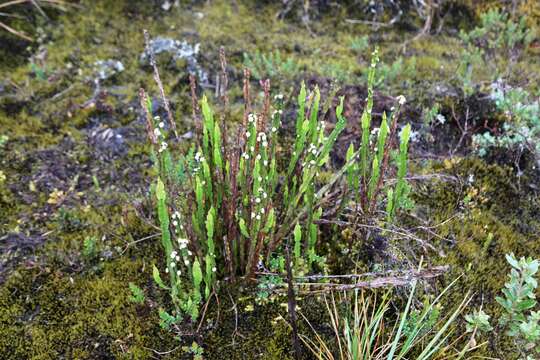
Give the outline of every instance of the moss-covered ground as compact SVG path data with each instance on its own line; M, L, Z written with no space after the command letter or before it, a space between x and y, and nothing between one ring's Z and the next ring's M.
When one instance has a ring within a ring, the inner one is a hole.
M498 122L500 116L483 100L488 84L482 68L474 74L480 85L469 99L461 97L455 73L462 46L455 31L472 28L480 14L498 1L453 1L441 32L412 40L422 27L422 21L412 16L396 27L386 28L344 20L363 16L354 6L341 5L313 11L307 25L295 8L282 19L277 16L283 9L278 2L222 1L181 2L166 12L161 1L83 1L66 12L52 11L48 20L32 14L30 22L12 22L36 36L32 44L0 31L0 134L9 138L0 148L0 220L0 359L110 359L191 358L181 347L198 341L207 359L292 359L285 298L263 306L255 301L254 290L223 284L201 323L187 324L181 340L159 327L158 308L167 305L167 297L151 280L152 265L159 262L161 253L152 202L148 195L152 172L138 98L139 87L158 95L150 68L139 63L144 47L142 28L153 34L200 44L198 64L209 75L211 85L217 73L219 48L223 45L228 53L232 104L240 109L240 84L244 55L279 50L281 58L293 60L299 70L288 75L272 77L274 87L288 94L297 91L301 79L324 86L330 77L345 85L350 122L358 113L372 46L379 46L386 78L379 81L376 101L404 93L408 101L406 113L415 128L420 131L422 109L438 104L449 121L413 146L413 198L417 206L403 222L414 227L423 218L431 230L419 233L437 250L417 251L430 264L449 264L452 270L435 284L440 288L460 277L445 305L460 302L465 289L474 293L473 307L481 305L492 313L498 311L493 300L503 285L508 268L503 255L512 252L520 256L540 256L539 178L532 161L525 161L522 175L510 160L476 158L465 143L449 155L458 144L459 130L452 122L452 114L459 120L469 109L475 122ZM181 134L192 130L187 63L164 57L158 58L165 90L169 94ZM531 46L515 68L515 82L525 84L533 93L539 90L534 78L540 71L537 46ZM299 303L312 323L328 331L324 305L309 297ZM124 70L96 84L96 60L121 60ZM521 1L518 10L532 28L539 28L540 9L535 0ZM502 334L496 334L478 354L505 358ZM142 305L130 301L130 281L143 289L146 299ZM364 35L369 38L368 47L355 46ZM95 251L88 253L84 242L95 244ZM310 329L303 322L301 332L309 335ZM395 243L396 250L409 245ZM356 124L347 131L354 135ZM335 237L348 237L344 231ZM157 100L157 111L164 111Z

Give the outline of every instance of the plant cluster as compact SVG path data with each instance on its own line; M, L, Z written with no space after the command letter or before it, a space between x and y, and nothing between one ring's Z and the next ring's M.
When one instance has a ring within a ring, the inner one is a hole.
M251 56L246 53L243 54L244 60L244 65L250 72L253 77L260 80L267 79L267 78L274 79L277 77L282 77L291 78L299 72L300 68L299 64L291 57L284 59L279 51L277 50L267 53L263 53L258 50Z
M376 295L367 295L363 292L356 290L353 295L344 292L340 299L339 304L346 304L345 308L337 304L333 295L330 302L326 300L327 309L337 346L332 345L322 336L313 329L315 334L315 341L303 335L302 339L317 359L339 359L346 360L369 359L385 359L389 360L406 359L434 359L443 354L447 355L454 350L454 344L446 341L453 332L452 325L468 303L469 297L465 296L462 302L446 317L439 319L440 302L449 288L444 289L434 300L424 302L420 308L413 310L413 301L416 285L414 281L405 307L397 319L389 320L390 300L390 292L385 293L379 300ZM465 347L455 358L462 358L469 349Z
M533 39L535 35L533 30L527 28L525 17L516 22L505 12L494 9L480 15L480 25L469 32L461 30L460 37L465 47L461 55L457 73L465 96L472 94L475 84L474 71L487 65L492 81L507 75L512 65L517 61Z
M378 72L374 83L376 87L384 87L388 88L392 84L396 83L398 78L405 79L411 79L414 77L416 70L416 59L414 56L406 61L400 56L391 63L382 63Z
M503 312L498 321L500 328L504 329L505 335L513 339L515 353L519 354L521 359L533 359L540 355L540 311L533 310L538 306L535 293L538 283L535 277L540 265L540 261L522 257L518 261L514 255L506 255L506 259L512 268L509 275L509 279L502 290L503 296L495 298L497 302L501 307ZM466 316L467 326L467 331L472 332L476 330L484 332L492 330L492 326L489 322L490 317L481 310Z
M507 87L497 81L492 87L491 98L494 102L498 111L504 114L506 118L500 134L494 134L487 132L473 136L473 145L480 156L486 156L491 148L499 148L521 152L526 149L536 156L540 156L540 119L540 100L534 99L525 89Z
M398 107L392 114L389 122L385 113L383 113L382 120L379 128L372 128L373 86L375 74L374 68L378 59L374 57L368 79L368 93L367 102L360 121L362 132L359 153L359 161L353 163L347 171L347 182L352 192L352 197L356 202L355 210L368 218L374 216L374 212L378 210L383 197L386 201L386 211L387 221L391 221L397 209L407 207L410 203L407 197L409 189L405 177L407 170L408 145L410 137L411 128L409 123L400 132L399 151L396 156L395 162L397 170L397 180L394 187L384 183L390 167L390 159L393 146L393 142L397 129L397 117L399 113L399 107L405 104L406 99L402 96L398 97ZM354 159L356 151L351 142L346 154L346 159L349 163ZM371 136L375 132L377 141L372 141Z
M217 116L205 95L197 100L194 77L192 81L193 114L198 128L197 142L176 159L167 141L177 132L170 111L167 123L158 117L153 117L151 103L142 89L140 99L146 114L148 135L152 144L154 164L158 179L152 190L156 197L168 282L163 281L158 267L153 267L153 277L160 287L169 291L175 310L172 315L162 309L160 315L164 328L178 323L186 313L194 320L198 317L200 303L211 296L220 279L232 280L239 276L249 280L256 279L258 271L270 268L284 272L284 255L290 248L291 260L296 275L324 268L324 259L315 252L319 238L319 221L323 215L323 209L336 200L330 191L345 176L351 191L341 191L343 204L350 198L358 202L366 216L383 202L383 193L387 195L386 206L389 220L403 204L406 193L407 150L410 125L402 129L400 147L396 156L397 182L391 189L385 182L390 162L399 109L406 99L400 97L388 124L385 115L374 147L370 142L374 79L377 57L375 52L370 69L368 98L361 121L363 134L360 149L349 148L346 164L328 179L320 177L328 165L332 148L347 123L343 115L344 99L340 99L335 111L337 122L328 133L320 111L320 93L317 87L310 92L302 85L298 94L294 139L290 153L285 152L280 134L283 113L284 97L280 93L271 97L269 80L262 82L264 97L259 110L252 104L249 71L245 69L244 86L244 113L233 142L228 135L229 129L226 125L228 100L226 89L222 89L221 98L224 109ZM261 297L267 298L276 279L268 279L260 289ZM227 84L225 55L221 53L221 84ZM161 89L157 67L152 59L158 84ZM163 94L165 109L170 108Z

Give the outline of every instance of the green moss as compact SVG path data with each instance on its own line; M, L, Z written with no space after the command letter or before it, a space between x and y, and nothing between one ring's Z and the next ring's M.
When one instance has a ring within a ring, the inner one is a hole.
M459 181L435 181L425 189L425 196L418 196L415 200L420 207L428 205L429 217L437 226L438 234L445 240L436 242L436 247L441 249L444 255L436 260L437 263L451 265L451 270L447 277L447 282L458 278L447 304L457 303L464 297L464 291L471 290L475 300L471 303L470 308L481 307L496 320L501 311L494 299L503 287L509 269L504 258L505 254L513 252L518 256L527 256L540 253L540 244L538 234L540 223L535 215L538 210L538 203L526 194L520 185L529 182L525 177L518 178L512 169L486 164L477 158L463 160L449 160L435 166L437 170L458 177ZM485 355L500 356L504 353L506 340L501 331L491 346L485 347L479 352ZM428 172L433 170L423 169Z
M137 358L149 357L149 350L145 349L166 333L160 335L154 314L141 317L136 306L128 301L129 292L126 283L127 279L140 281L141 262L122 258L106 265L99 276L78 277L73 274L43 269L23 269L11 276L0 291L0 306L4 309L1 320L3 333L0 342L1 349L17 358L34 358L38 359L55 358L65 356L73 358L75 353L86 358L109 356L122 357L122 354L128 352Z

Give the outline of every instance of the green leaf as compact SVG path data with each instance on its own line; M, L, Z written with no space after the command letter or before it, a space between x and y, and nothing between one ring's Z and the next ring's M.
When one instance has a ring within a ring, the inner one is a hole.
M156 188L156 196L158 200L164 200L166 199L166 195L164 183L158 177Z
M318 166L322 166L327 160L329 154L332 148L340 133L342 132L346 125L346 119L342 115L344 103L344 98L343 95L340 99L340 103L336 109L336 114L337 120L336 124L334 128L326 140L324 144L318 159Z
M207 234L207 238L209 242L214 236L214 225L216 213L214 206L213 208L212 206L207 215L206 224Z
M302 231L301 227L298 223L295 225L294 232L294 255L297 260L300 259L301 253L301 245Z
M199 303L201 301L200 288L203 278L203 276L200 264L198 259L196 258L194 259L192 270L193 283L194 291L194 299L195 303Z
M171 289L165 285L160 276L160 273L158 269L154 264L153 266L153 274L152 272L153 278L154 280L159 287L166 290L167 290Z
M264 227L263 231L267 233L271 231L271 230L275 225L275 213L274 208L271 208L268 214L268 216L265 227Z
M250 238L249 232L247 228L246 224L243 218L240 218L239 221L239 225L241 233L244 237L249 238Z
M536 303L536 300L532 299L528 299L518 302L516 307L518 311L522 311L530 309L535 307Z

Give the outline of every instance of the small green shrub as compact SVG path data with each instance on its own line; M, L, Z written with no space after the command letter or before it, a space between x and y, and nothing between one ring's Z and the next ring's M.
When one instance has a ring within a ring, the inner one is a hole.
M92 260L96 258L97 256L97 241L96 237L92 236L84 238L82 254L87 260Z
M504 114L507 120L503 123L501 134L495 135L489 132L473 135L473 145L477 153L481 156L486 156L490 151L490 149L497 148L521 152L526 149L530 150L532 154L538 158L540 154L540 101L534 98L526 91L520 88L511 88L505 87L499 83L493 85L491 97L495 103L497 110Z
M504 330L504 334L513 339L514 347L512 351L523 359L527 360L537 358L540 354L540 310L533 310L538 306L535 293L538 286L535 276L540 266L540 261L522 257L519 261L511 254L505 257L512 268L509 275L509 279L502 290L503 296L495 298L497 302L502 308L503 312L498 321L499 327ZM489 316L480 310L466 317L467 325L467 331L472 332L476 330L481 331L490 331L492 328L489 322Z
M244 58L244 66L249 70L253 77L260 80L268 78L273 79L277 77L282 77L291 78L299 73L300 68L297 62L292 58L283 59L279 51L275 50L274 52L270 52L266 54L258 51L252 56L246 53L243 54Z
M130 301L134 302L139 304L144 302L145 298L144 291L136 285L134 283L130 282L129 284L129 288L131 292Z
M461 31L460 37L465 47L461 54L457 74L460 83L465 96L472 94L476 83L475 78L475 72L487 67L488 80L492 81L508 75L512 64L518 60L535 36L534 31L527 28L525 17L516 23L509 17L508 13L493 9L480 16L481 24L469 32Z
M350 45L351 50L352 50L358 53L362 53L368 49L369 47L369 36L367 35L362 35L364 36L355 37L351 40Z
M489 322L490 316L484 313L482 309L475 311L471 314L465 315L466 325L466 332L473 332L477 330L484 332L491 331L493 328Z
M387 88L396 83L398 79L409 79L413 78L416 72L416 59L417 58L413 57L406 61L401 57L399 57L391 63L382 63L379 71L378 71L374 80L374 85L377 87L382 87Z
M182 347L182 351L187 354L189 354L193 356L193 360L202 360L204 359L203 355L204 351L204 349L195 342L193 342L191 346L184 346Z

